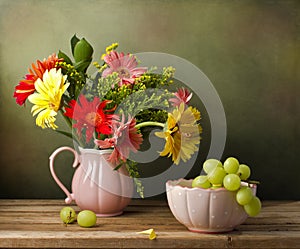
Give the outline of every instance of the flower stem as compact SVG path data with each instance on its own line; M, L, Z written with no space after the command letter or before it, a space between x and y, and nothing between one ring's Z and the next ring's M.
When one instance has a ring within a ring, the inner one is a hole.
M60 112L66 122L70 129L72 129L72 123L70 119L66 116L64 114L62 109L60 109Z
M66 116L64 114L62 109L60 109L60 112L63 117L65 121L69 127L71 131L73 138L79 145L80 146L83 148L84 146L78 137L75 133L72 133L72 123L70 119Z
M157 122L151 121L148 121L140 123L135 126L137 129L140 128L148 126L158 126L164 128L164 123Z

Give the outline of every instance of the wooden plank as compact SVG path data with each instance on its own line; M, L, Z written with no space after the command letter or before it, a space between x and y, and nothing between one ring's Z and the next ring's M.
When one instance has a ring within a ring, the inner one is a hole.
M35 216L38 214L24 214L20 215L20 214L16 215L16 214L12 215L6 214L4 215L0 214L0 225L9 224L13 224L11 225L20 224L58 224L60 221L58 212L57 214L47 214L40 216ZM127 217L125 214L122 219L118 218L98 218L98 222L102 224L117 224L121 225L125 224L130 224L134 223L135 225L144 224L155 224L159 225L162 224L167 225L165 224L173 225L179 223L176 219L171 216L169 217L155 217L155 219L147 218L146 214L142 220L140 216ZM300 230L300 219L294 220L292 218L286 219L282 218L270 219L261 219L257 220L254 218L249 218L242 224L245 226L273 226L275 227L286 226L284 227L293 225L298 226Z
M53 247L66 248L147 248L253 248L299 248L299 234L290 234L288 238L281 234L267 235L266 234L254 236L256 234L251 234L242 236L238 235L212 235L198 234L195 237L194 233L174 232L171 237L169 232L163 232L157 233L157 239L153 241L148 240L145 236L138 236L133 232L116 232L106 231L72 232L60 232L44 233L42 232L36 233L29 238L27 233L10 234L2 237L1 241L1 245L6 248L21 247L27 248L30 247L40 247L49 248Z
M61 199L0 199L0 206L66 206L66 203ZM141 201L140 199L134 199L130 201L130 206L146 206L148 207L153 206L157 207L162 206L168 206L167 201L163 200L159 200L147 199ZM75 205L74 201L71 205Z

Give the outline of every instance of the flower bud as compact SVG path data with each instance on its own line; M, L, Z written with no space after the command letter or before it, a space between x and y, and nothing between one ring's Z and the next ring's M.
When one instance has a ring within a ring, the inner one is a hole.
M91 45L83 38L81 40L77 42L74 48L74 56L75 62L86 61L87 61L91 60L93 52L93 49Z

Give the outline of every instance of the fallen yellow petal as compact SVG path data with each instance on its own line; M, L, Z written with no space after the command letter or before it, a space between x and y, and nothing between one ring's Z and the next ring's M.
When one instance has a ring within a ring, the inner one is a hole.
M156 234L154 230L155 229L147 229L149 230L145 230L137 233L140 234L144 234L149 235L149 239L152 240L156 239Z

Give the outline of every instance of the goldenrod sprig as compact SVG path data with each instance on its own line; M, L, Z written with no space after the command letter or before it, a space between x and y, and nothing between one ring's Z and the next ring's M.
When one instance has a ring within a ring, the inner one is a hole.
M58 64L57 66L62 69L62 71L66 76L67 74L67 79L70 83L70 87L68 88L68 92L71 98L77 98L78 95L83 87L85 83L85 79L82 74L76 70L74 66L64 61L61 61L56 64Z
M103 60L105 56L111 53L111 51L115 50L118 46L120 44L116 43L112 43L111 45L107 46L105 51L107 52L103 54L102 53L101 60Z

